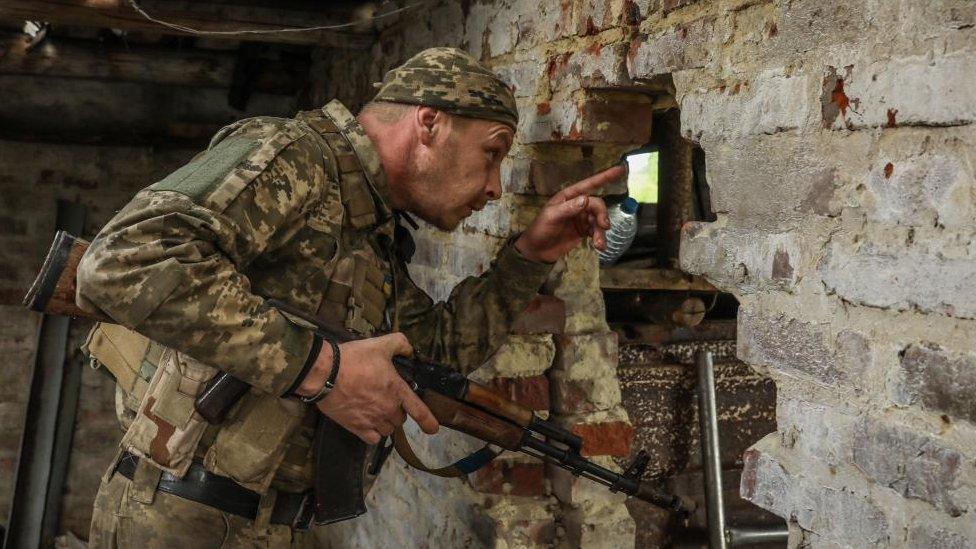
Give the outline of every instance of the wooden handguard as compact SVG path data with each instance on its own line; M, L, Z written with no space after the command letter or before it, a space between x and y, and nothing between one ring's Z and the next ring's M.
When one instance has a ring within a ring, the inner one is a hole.
M534 414L530 409L500 394L486 386L470 380L468 384L468 390L464 400L514 422L522 427L528 427L532 421Z
M77 286L76 281L78 266L83 255L89 246L89 242L75 237L64 231L58 231L40 271L25 297L23 303L28 308L41 313L101 320L109 320L84 310L77 306L75 299Z
M516 450L520 448L524 430L516 425L465 404L436 392L428 390L421 397L441 425L459 431L509 450Z

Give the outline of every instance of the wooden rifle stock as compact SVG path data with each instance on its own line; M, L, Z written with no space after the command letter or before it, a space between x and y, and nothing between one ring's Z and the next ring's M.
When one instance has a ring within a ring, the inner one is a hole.
M89 246L89 241L75 237L64 231L58 231L40 271L22 302L28 309L47 314L60 315L109 322L113 321L101 315L86 311L77 306L75 298L77 286L76 281L78 266L83 255Z

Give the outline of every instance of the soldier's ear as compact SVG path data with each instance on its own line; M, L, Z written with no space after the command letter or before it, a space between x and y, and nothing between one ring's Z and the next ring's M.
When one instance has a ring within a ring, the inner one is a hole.
M420 106L415 113L416 119L416 127L418 134L418 140L425 145L431 145L438 130L440 120L442 117L439 111L430 107Z

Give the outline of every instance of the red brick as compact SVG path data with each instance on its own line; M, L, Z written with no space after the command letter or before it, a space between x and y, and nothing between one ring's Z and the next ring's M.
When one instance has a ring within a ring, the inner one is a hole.
M590 159L581 159L576 161L564 162L556 162L541 160L531 160L529 174L529 180L534 190L541 195L548 196L555 194L567 186L593 173L595 169Z
M505 460L495 460L485 467L475 472L471 478L471 484L474 489L484 493L524 496L538 496L545 495L545 467L543 463L529 463L513 462Z
M529 113L526 123L523 140L524 144L542 143L618 145L636 146L645 144L650 136L652 124L652 111L650 99L620 92L588 92L584 97L560 101L550 100L550 111L543 115L533 112Z
M634 432L633 426L622 421L609 422L579 424L572 427L572 432L582 438L584 442L580 455L587 456L603 455L618 456L630 456Z
M628 142L639 143L644 143L650 138L652 123L651 101L622 100L618 97L593 98L582 105L581 120L582 124L579 139L590 141L624 143Z
M561 376L553 377L550 381L552 389L552 399L553 411L562 414L583 413L594 412L599 408L589 399L593 391L594 379L571 380Z
M524 311L517 317L512 326L511 332L515 334L559 334L563 333L565 326L566 310L565 303L557 297L545 295L539 295L532 299Z
M514 378L497 378L490 380L485 384L498 393L501 394L518 403L533 410L549 410L550 406L549 385L549 380L544 374L526 377Z

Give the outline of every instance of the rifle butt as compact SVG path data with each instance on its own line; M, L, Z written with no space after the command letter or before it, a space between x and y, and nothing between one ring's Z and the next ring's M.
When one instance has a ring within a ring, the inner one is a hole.
M89 245L88 241L76 237L64 231L58 231L39 273L24 298L23 303L29 309L46 314L59 315L105 321L111 321L102 316L88 312L77 306L75 299L77 287L77 270L81 259Z

